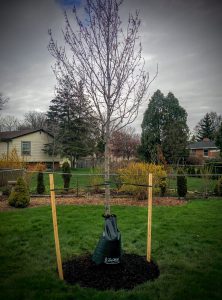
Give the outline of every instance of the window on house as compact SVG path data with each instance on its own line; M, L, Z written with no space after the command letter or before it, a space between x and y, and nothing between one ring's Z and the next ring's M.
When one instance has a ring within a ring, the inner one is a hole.
M204 149L204 156L208 156L208 149Z
M24 155L31 155L31 142L29 141L22 141L21 144L21 154Z

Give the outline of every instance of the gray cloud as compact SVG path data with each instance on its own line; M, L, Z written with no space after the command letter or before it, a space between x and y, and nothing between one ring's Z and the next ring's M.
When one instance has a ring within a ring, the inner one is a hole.
M160 89L165 95L171 90L179 100L181 105L187 110L189 126L193 128L206 112L213 111L222 114L221 101L222 91L221 87L222 77L222 62L221 58L222 48L221 34L222 22L222 6L220 0L199 0L195 1L171 0L151 0L143 1L125 0L121 12L123 20L127 20L128 12L139 8L142 21L141 28L141 39L143 47L143 54L152 78L155 73L156 64L159 63L159 73L157 78L150 87L149 95L151 96L156 89ZM26 112L33 109L46 110L54 94L54 87L56 83L51 68L53 61L47 50L47 46L49 39L47 32L50 27L61 42L61 29L63 25L63 15L61 7L58 2L68 1L38 0L28 0L10 1L2 1L0 13L0 91L11 98L8 107L3 113L10 114L20 117ZM148 104L148 97L145 103L141 108L139 116L135 124L139 132L144 110Z

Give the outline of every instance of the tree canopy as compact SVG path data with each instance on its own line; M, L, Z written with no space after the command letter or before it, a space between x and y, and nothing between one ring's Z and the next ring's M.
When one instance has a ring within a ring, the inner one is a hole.
M200 141L204 139L205 138L207 138L211 140L215 140L215 139L217 132L219 129L222 119L222 117L215 112L209 112L211 113L206 113L203 118L199 121L194 130L195 130L195 134L196 140Z
M59 86L64 77L68 77L73 86L77 86L77 82L83 82L86 93L92 103L94 114L99 122L104 137L105 149L105 180L109 183L110 174L110 140L112 132L125 126L133 122L137 116L139 107L142 101L150 83L149 74L145 71L144 64L141 54L142 49L139 37L140 20L138 12L129 15L125 28L122 28L123 23L120 17L120 7L123 1L121 0L86 0L84 13L80 12L76 9L73 10L73 20L76 26L74 28L71 21L71 16L65 13L65 27L63 35L66 48L58 46L50 30L50 42L48 48L50 52L56 61L54 70ZM106 213L110 213L110 207L109 203L110 193L109 185L107 183L105 193L106 202L105 207Z
M180 107L178 99L170 91L166 97L165 97L161 91L157 90L151 98L147 109L146 109L141 127L142 127L141 146L139 150L140 153L145 160L153 162L158 162L160 152L169 163L175 163L177 162L186 155L186 149L188 137L187 114L184 108Z
M56 140L56 147L59 151L61 155L68 156L72 162L81 156L85 156L92 153L94 149L98 132L98 125L96 120L92 116L92 110L88 99L84 96L83 85L80 81L77 89L74 90L67 82L65 87L57 90L57 95L51 102L51 104L47 113L48 121L48 128L50 129ZM52 154L53 150L53 145L46 145L46 149Z

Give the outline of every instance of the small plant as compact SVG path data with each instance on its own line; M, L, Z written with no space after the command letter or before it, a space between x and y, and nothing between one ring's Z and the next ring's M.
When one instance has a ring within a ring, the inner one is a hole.
M218 196L222 196L222 177L220 177L217 182L215 188L215 194Z
M45 191L44 178L44 176L43 172L39 172L37 176L37 193L39 194L43 194Z
M185 197L187 193L187 179L184 175L183 171L182 170L178 170L177 177L177 189L178 197L181 198L179 197L185 198Z
M68 191L69 189L71 177L72 177L71 170L69 163L66 161L65 161L62 166L62 170L63 172L62 176L64 184L64 190Z
M23 177L18 177L15 187L13 188L9 197L8 200L9 205L19 208L23 208L28 206L30 202L30 197L28 187Z

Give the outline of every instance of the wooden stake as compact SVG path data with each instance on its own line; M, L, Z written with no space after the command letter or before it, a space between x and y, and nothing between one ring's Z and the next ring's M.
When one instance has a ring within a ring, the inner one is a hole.
M152 218L152 180L152 174L149 174L148 183L148 217L147 234L147 261L150 262L151 260L151 236Z
M57 264L59 275L59 277L62 281L63 279L63 275L62 262L61 257L59 240L58 231L57 218L56 209L55 198L54 183L54 179L53 174L49 174L50 186L51 203L52 211L52 215L54 232L55 246L56 250Z

